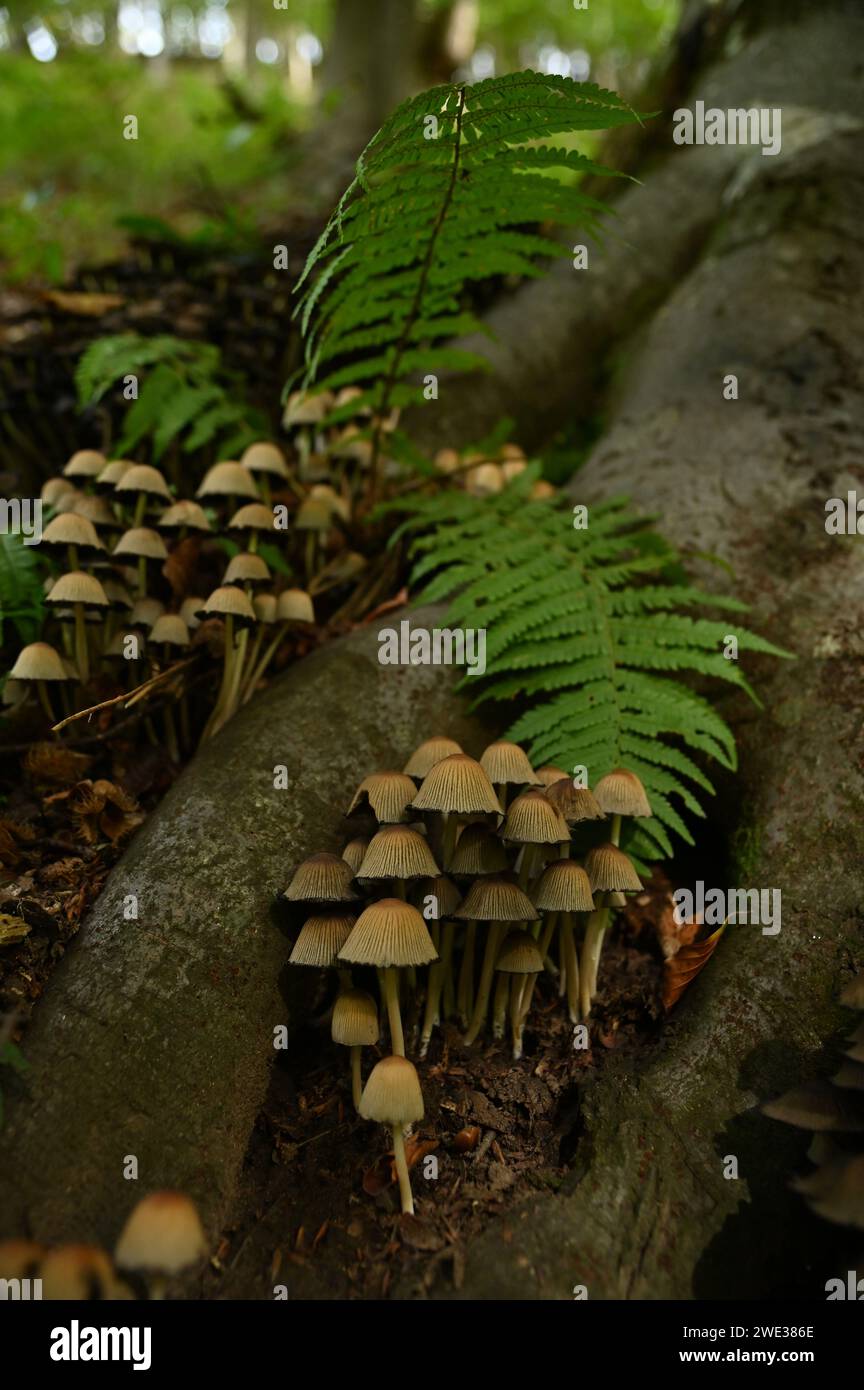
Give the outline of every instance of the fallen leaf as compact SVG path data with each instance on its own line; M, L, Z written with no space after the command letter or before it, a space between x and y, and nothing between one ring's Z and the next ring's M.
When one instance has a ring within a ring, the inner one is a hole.
M427 1252L434 1252L444 1247L446 1241L434 1229L429 1223L410 1213L402 1213L399 1228L402 1241L411 1248Z
M81 292L54 290L43 293L44 300L63 312L88 317L100 317L111 310L122 307L126 301L123 296L108 293L92 292Z
M28 751L23 761L24 769L35 782L62 785L78 782L84 777L93 760L90 756L64 747L58 743L39 742L33 745Z
M666 961L664 970L663 1007L667 1012L672 1009L688 986L704 967L712 955L725 929L725 922L705 940L684 946L670 959Z
M16 944L25 938L30 932L30 927L19 917L6 914L0 914L0 947Z

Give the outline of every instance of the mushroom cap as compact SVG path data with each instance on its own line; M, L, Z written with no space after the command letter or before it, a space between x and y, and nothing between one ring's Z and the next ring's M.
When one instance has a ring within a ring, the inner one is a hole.
M265 532L274 530L274 523L275 519L273 510L262 503L255 502L246 504L237 510L228 522L228 530L248 530Z
M253 553L239 553L230 560L223 578L223 585L241 585L246 583L269 584L271 576L269 568L262 557Z
M526 457L523 449L517 444L509 442L501 446L498 456L501 461L525 461Z
M36 642L24 647L19 653L9 673L10 678L21 681L64 681L68 679L61 657L54 647L44 642Z
M199 504L191 500L184 499L175 503L163 512L157 523L158 528L166 531L177 530L184 526L192 530L204 532L210 532L212 528L204 510Z
M448 877L442 874L438 874L433 877L424 878L415 885L415 898L423 904L423 914L426 920L440 921L453 916L462 900L462 895L459 890ZM427 911L426 900L430 897L436 898L436 909L434 914Z
M80 604L94 608L108 608L109 601L101 584L98 579L81 571L71 571L61 576L53 585L45 600L48 605L71 605Z
M216 463L209 469L196 493L196 498L215 497L245 497L255 501L259 500L259 492L253 474L239 462L230 460Z
M115 515L104 496L93 494L82 494L76 496L71 507L71 514L88 520L98 530L113 530L118 528L119 524Z
M284 454L276 445L268 441L259 441L247 446L240 459L241 465L253 473L264 473L284 478L290 476Z
M124 471L115 484L114 491L121 498L143 493L171 501L171 494L164 477L158 469L150 465L134 463Z
M770 1117L803 1129L819 1132L833 1131L864 1132L864 1098L854 1092L832 1086L827 1080L821 1079L796 1087L762 1106L763 1113Z
M108 578L103 582L103 587L113 611L127 613L133 609L134 601L125 585L117 579Z
M626 768L618 768L607 774L598 781L594 789L594 795L601 810L608 814L617 814L635 817L650 817L652 813L643 784L636 774Z
M136 600L133 605L129 617L130 626L144 627L150 630L165 612L165 606L162 601L150 596L146 596Z
M609 842L589 849L585 859L585 866L593 892L618 890L627 891L639 891L642 887L642 883L629 857L617 847Z
M479 879L471 885L461 905L454 914L458 919L484 921L522 921L537 920L539 914L528 896L515 884L505 879L488 877Z
M115 1248L115 1261L117 1268L176 1275L206 1255L208 1247L197 1210L193 1202L183 1194L172 1191L159 1191L142 1198L128 1217Z
M203 598L196 596L188 596L181 605L180 611L180 615L185 621L190 632L195 630L200 624L199 612L203 609L205 602Z
M357 876L361 879L413 878L435 876L439 873L439 869L424 837L417 831L405 825L389 824L382 828L372 837Z
M339 953L339 959L350 963L374 965L380 967L416 965L424 965L436 959L437 954L423 917L418 910L402 899L385 898L371 904L360 914L345 945Z
M448 474L455 472L460 466L461 461L459 453L454 449L449 447L445 447L437 451L434 457L434 467L441 472Z
M502 492L505 482L505 477L502 469L496 462L488 461L466 471L465 483L466 490L476 496L488 496Z
M506 484L526 470L527 462L524 458L507 458L500 466Z
M318 502L323 502L328 510L328 515L332 521L334 515L340 517L346 524L350 519L350 505L347 499L338 493L332 485L324 483L317 483L312 486L309 494L310 498Z
M334 1003L331 1024L331 1036L334 1042L348 1046L373 1046L378 1042L380 1031L377 1006L374 999L365 991L352 989L341 992Z
M275 595L271 593L262 593L253 597L253 606L258 623L265 625L272 625L277 621L278 603Z
M283 622L301 622L314 623L315 617L312 599L306 591L296 588L284 590L278 597L277 604L278 621Z
M62 471L64 477L69 478L79 477L86 478L96 478L104 468L107 461L102 453L92 450L78 450L71 456Z
M472 877L489 874L500 874L508 868L507 854L502 843L488 827L482 824L474 824L466 827L459 836L450 866L450 872L455 875Z
M372 441L357 424L349 424L337 434L336 438L328 446L328 452L332 457L354 459L362 465L370 462L372 451Z
M535 941L527 932L516 932L507 937L498 955L496 962L496 969L505 973L524 974L540 973L544 967L543 958Z
M73 546L87 551L96 552L105 550L105 546L98 536L94 526L90 520L73 511L56 515L44 528L40 543L52 547L62 547Z
M97 476L96 483L98 487L113 490L116 484L130 468L136 466L132 460L120 458L109 461Z
M199 616L210 617L232 617L235 621L255 623L255 612L250 600L241 587L234 585L224 585L213 591L199 610Z
M538 785L538 779L524 751L518 744L505 740L500 740L492 743L486 748L480 758L480 764L493 784L508 783Z
M489 779L478 762L467 755L459 753L444 758L433 766L424 779L412 803L418 809L464 813L502 813L501 805Z
M549 864L544 871L532 895L536 907L541 910L555 912L580 912L593 910L594 905L590 881L587 872L572 859L559 859Z
M290 901L344 902L356 900L357 895L350 886L353 875L349 866L345 860L327 852L320 852L308 857L298 867L283 895Z
M457 742L445 736L438 735L426 740L415 749L402 771L418 780L422 780L437 763L449 756L463 753L462 748Z
M45 506L55 507L60 498L71 493L77 495L77 490L69 479L61 476L47 479L41 488L40 497Z
M294 522L296 529L303 530L323 531L329 528L332 515L332 508L326 499L309 495L302 502L295 515Z
M572 779L566 776L546 787L546 796L550 803L564 818L570 825L586 820L604 819L604 813L590 789L574 787Z
M127 555L156 561L166 559L168 554L164 541L157 531L146 527L136 527L128 530L121 536L114 547L113 554L117 556Z
M39 1276L42 1281L42 1297L46 1300L88 1300L94 1297L107 1297L113 1287L115 1277L111 1260L107 1253L97 1246L82 1244L71 1244L52 1249L45 1256L39 1268Z
M10 1239L0 1242L0 1279L10 1279L32 1277L31 1272L35 1273L38 1265L45 1253L46 1247L33 1241L22 1239Z
M150 641L156 644L164 644L179 647L187 647L190 642L190 634L186 623L180 615L164 613L157 618L150 631Z
M417 791L414 781L404 773L393 771L383 771L365 777L357 789L346 814L350 816L361 803L366 799L378 821L384 823L395 823L404 819L406 810Z
M396 1129L422 1120L424 1113L423 1097L418 1075L413 1065L406 1057L390 1056L380 1060L369 1075L360 1100L359 1112L362 1117Z
M864 1154L853 1155L844 1153L839 1155L813 1173L793 1180L791 1186L806 1197L811 1208L820 1216L835 1223L864 1229Z
M568 778L568 773L564 770L555 766L546 764L535 770L535 774L538 780L539 784L547 788L551 785L562 779Z
M349 866L353 875L355 876L365 855L369 842L367 838L357 837L348 842L342 852L342 857Z
M323 968L329 968L335 964L337 955L347 940L356 918L348 913L334 913L309 917L302 927L289 958L290 964Z
M282 422L288 428L299 425L320 423L333 407L334 397L331 391L326 390L314 393L296 391L289 395Z
M500 833L503 839L523 844L548 844L569 841L570 833L566 820L549 802L544 792L538 789L532 789L517 796L510 805Z

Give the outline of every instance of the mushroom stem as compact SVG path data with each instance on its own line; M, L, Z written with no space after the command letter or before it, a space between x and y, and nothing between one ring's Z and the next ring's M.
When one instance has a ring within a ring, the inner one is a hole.
M443 985L443 1004L445 1017L451 1017L455 1010L455 992L453 968L453 948L455 932L455 923L447 920L444 924L442 943L442 963L444 972Z
M504 1033L509 993L510 977L508 973L502 971L498 973L493 1006L493 1036L497 1039L503 1038Z
M462 1026L467 1027L469 1017L472 1011L474 980L474 957L476 933L476 921L471 921L467 924L458 982L457 999L457 1010Z
M139 598L145 598L147 590L147 561L144 555L138 557L137 566L137 594Z
M468 1030L464 1038L465 1045L469 1045L474 1042L485 1025L495 966L503 928L501 923L492 922L489 926L481 971L479 986Z
M352 1085L352 1095L355 1108L358 1111L362 1092L362 1076L361 1069L362 1049L361 1045L352 1045L350 1049L351 1059Z
M140 527L143 523L145 513L147 498L147 494L142 491L136 497L132 524L135 528Z
M608 924L609 910L604 905L593 911L589 918L582 950L580 991L581 1011L584 1019L589 1018L592 1000L596 993L599 964L605 932Z
M513 1048L513 1060L519 1060L522 1055L522 1040L524 1025L523 1000L526 986L529 977L513 974L512 979L510 997L510 1019Z
M243 690L242 703L248 702L283 638L289 629L289 623L280 624L277 634L266 649L257 666L248 677Z
M562 937L562 950L566 973L566 994L570 1021L575 1024L580 1021L580 985L579 968L575 944L572 915L569 911L561 916L560 930Z
M558 916L558 913L548 913L538 944L538 949L545 962ZM521 1002L522 1020L523 1024L530 1010L534 992L539 974L533 972L526 980Z
M55 718L47 688L46 682L43 679L36 682L37 691L41 706L51 724L55 723Z
M414 1206L404 1142L404 1130L400 1127L396 1127L392 1130L394 1146L394 1154L399 1183L402 1213L414 1214Z
M89 656L86 633L84 605L78 603L74 605L75 657L80 681L83 686L89 682Z
M233 669L234 623L232 614L226 614L224 625L223 675L217 700L204 731L205 738L218 727L218 720L225 700L230 689Z
M459 826L458 818L456 813L444 812L444 822L442 840L442 867L445 871L449 868L455 850Z
M398 998L398 974L396 966L387 966L384 971L384 993L388 1016L393 1051L394 1055L405 1056L405 1049L404 1036Z
M618 847L620 844L620 839L622 820L622 814L613 814L610 835L611 843Z

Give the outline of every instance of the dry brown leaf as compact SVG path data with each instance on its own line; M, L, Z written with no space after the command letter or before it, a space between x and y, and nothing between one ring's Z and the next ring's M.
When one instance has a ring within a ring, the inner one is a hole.
M23 761L24 768L34 781L63 785L78 782L85 774L93 760L90 756L62 746L58 743L42 742L33 745L28 751Z
M44 300L63 312L88 317L100 317L113 309L122 307L126 301L124 297L116 294L93 292L81 292L54 290L43 293Z
M183 539L175 545L163 566L162 573L169 583L176 599L183 599L194 591L194 583L198 574L201 543L197 537L190 536Z
M704 940L684 946L671 958L666 961L664 970L663 1007L667 1012L672 1009L688 986L707 963L716 948L725 929L725 922L710 936Z
M25 938L30 932L30 928L20 917L7 914L0 914L0 947L16 944Z

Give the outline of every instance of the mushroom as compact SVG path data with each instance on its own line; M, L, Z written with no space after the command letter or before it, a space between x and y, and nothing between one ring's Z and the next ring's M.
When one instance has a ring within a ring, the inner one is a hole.
M161 472L153 466L144 464L133 464L121 473L114 486L114 495L120 503L132 505L132 528L141 528L148 505L153 505L156 500L171 502L171 493Z
M167 558L168 554L164 541L157 531L144 527L135 527L125 532L116 543L113 552L114 557L133 557L136 561L138 589L138 596L144 598L147 592L147 563L163 562Z
M47 1252L38 1271L42 1282L42 1297L46 1300L90 1300L114 1296L116 1281L110 1257L100 1247L84 1244L73 1244L59 1247Z
M493 975L505 924L538 920L539 915L534 905L521 888L505 879L486 877L475 881L454 915L468 924L459 981L459 1010L464 1020L471 1017L464 1040L467 1046L475 1041L485 1024ZM473 995L473 970L474 938L478 920L488 924L486 942L476 1000Z
M104 497L96 494L80 494L75 497L71 510L72 515L78 516L90 521L96 530L111 531L119 529L119 523L110 506Z
M471 878L491 874L500 874L508 868L507 854L501 841L485 825L476 823L465 827L459 837L451 860L450 871L454 876Z
M553 765L544 765L536 770L536 777L541 785L548 788L549 786L562 779L568 779L569 775L566 771Z
M405 1054L404 1037L398 999L398 971L399 967L424 965L437 958L437 954L424 919L416 908L399 898L386 898L370 904L359 916L346 943L339 953L339 959L354 964L368 964L384 971L384 996L388 1014L393 1051L401 1056Z
M439 959L430 965L428 974L426 1004L420 1042L420 1056L425 1058L434 1028L440 1021L442 995L446 990L445 1005L455 1012L455 992L453 984L452 962L455 927L453 916L461 901L461 893L447 876L438 875L418 882L416 886L417 900L424 904L423 914L430 922L430 934ZM426 905L430 899L434 901L435 907L434 917L430 918Z
M191 637L186 623L180 615L164 613L156 619L151 629L149 640L151 645L161 647L163 663L166 668L170 665L172 658L172 648L180 652L190 645ZM170 756L175 763L180 761L180 749L175 721L171 703L167 702L164 708L164 718L166 739ZM190 738L188 708L184 689L180 704L181 725L184 739L188 745Z
M170 533L176 533L179 539L185 539L189 531L205 534L211 532L212 528L204 510L198 503L190 500L180 500L169 507L163 512L157 523L158 529Z
M108 493L113 493L116 484L130 468L135 466L133 461L121 458L109 461L96 478L96 489Z
M363 778L345 814L349 816L366 801L380 824L397 823L405 819L406 809L416 793L416 784L406 774L394 771L383 771Z
M418 1076L413 1064L401 1054L384 1058L373 1068L361 1096L359 1111L363 1118L373 1120L390 1128L393 1136L395 1161L399 1183L402 1213L414 1214L414 1207L404 1143L405 1126L422 1120L424 1113L423 1098Z
M424 778L412 804L417 810L427 810L444 813L442 857L444 870L448 870L456 840L459 815L490 813L503 814L502 809L490 780L478 762L462 753L447 756L435 763Z
M369 841L365 838L359 837L351 840L344 848L342 852L342 857L349 866L354 877L364 858Z
M351 1048L352 1095L355 1108L359 1111L362 1092L362 1081L361 1066L363 1046L374 1046L378 1041L380 1034L377 1005L371 995L361 990L350 989L340 993L334 1004L331 1022L332 1041Z
M63 476L48 478L41 488L40 499L46 507L55 508L60 499L67 495L77 496L77 490L72 482Z
M52 708L47 685L54 682L65 682L68 678L61 656L51 644L36 641L22 649L9 673L9 678L16 681L25 682L35 687L40 702L49 722L53 725L56 717Z
M425 838L417 831L405 825L392 824L382 827L372 838L357 875L358 879L393 879L396 893L403 899L406 895L406 879L438 875L439 871Z
M213 591L199 613L205 617L221 617L224 622L224 648L222 681L216 703L204 731L204 738L215 732L233 711L230 701L235 671L235 628L255 623L255 611L249 598L242 588L232 585L225 585Z
M40 1244L26 1239L10 1239L0 1242L0 1279L24 1279L36 1276L40 1262L44 1255L46 1248Z
M253 474L238 461L224 461L215 464L209 469L196 493L197 499L206 499L229 504L231 512L237 510L237 500L243 498L254 501L260 500L258 488Z
M90 559L105 551L105 547L98 535L91 521L75 512L71 511L55 516L45 527L38 543L50 551L65 551L69 569L73 571L79 569L79 560L82 556Z
M336 966L338 953L347 941L356 918L348 913L332 913L309 917L300 931L289 958L289 964L324 969Z
M532 789L519 795L510 806L500 833L502 838L522 846L519 862L519 882L524 889L534 874L540 854L540 847L545 844L559 844L570 839L566 820L550 803L543 791Z
M305 497L298 510L294 519L295 529L306 533L304 553L304 567L307 580L311 580L315 571L317 550L323 545L324 539L331 526L332 510L326 498L309 496Z
M253 553L239 553L230 560L223 579L223 585L241 585L246 587L248 593L254 585L268 584L271 579L270 570L263 558Z
M132 606L129 618L129 626L144 628L150 631L165 611L165 606L161 600L151 597L144 597L136 600Z
M543 958L533 938L526 931L513 934L507 938L498 956L495 967L504 979L509 975L514 977L510 986L510 1017L514 1060L519 1060L522 1054L522 1042L527 1006L524 1002L524 997L530 983L543 968ZM503 1030L503 1018L495 1020L493 1028L496 1034ZM506 1006L506 989L502 989L503 1000Z
M642 885L636 870L627 855L611 842L590 848L586 856L585 865L594 895L616 892L639 891ZM580 962L580 1005L583 1018L587 1018L596 992L600 956L611 910L604 900L592 913L588 921Z
M119 1269L134 1272L149 1278L151 1299L163 1299L167 1280L195 1264L207 1254L207 1243L196 1206L188 1197L178 1192L165 1190L153 1193L139 1201L126 1221L115 1248L115 1262Z
M592 912L594 907L591 885L587 872L571 859L560 859L548 865L540 879L532 896L536 907L547 914L539 945L541 956L545 960L556 923L559 923L561 979L561 992L566 993L570 1020L575 1024L580 1021L579 971L574 937L573 914L577 912ZM529 1007L536 979L531 985L526 1003Z
M506 797L508 785L538 785L539 780L522 748L517 744L503 739L489 745L481 755L480 764L493 784L502 806L506 809Z
M71 479L80 479L89 482L97 478L104 468L107 461L102 453L94 450L85 449L77 451L72 455L62 470L64 478Z
M357 895L350 886L353 874L345 860L327 852L319 852L309 857L300 864L284 892L284 897L289 901L343 902L356 901Z
M613 816L610 838L614 845L619 846L622 816L637 817L650 817L652 813L643 784L636 774L626 768L618 768L601 778L595 786L594 793L598 805L603 812Z
M304 590L293 588L284 590L277 598L276 615L278 630L255 667L250 666L243 688L242 703L247 702L267 668L277 649L290 627L298 623L311 623L315 621L312 599Z
M58 578L45 598L46 605L59 608L72 608L74 614L75 634L75 658L79 677L83 686L88 683L90 674L89 657L85 623L87 611L104 612L109 606L109 601L101 584L97 579L81 571L72 571Z
M446 736L435 736L422 742L411 756L402 771L418 781L422 781L436 764L446 757L464 752L458 743Z
M249 551L253 553L257 550L259 535L264 534L279 535L274 526L274 514L271 508L261 503L248 503L239 509L230 519L227 528L229 532L236 531L247 533Z
M284 454L275 444L265 441L259 441L248 446L240 458L241 465L251 472L259 486L265 503L269 509L271 499L271 480L275 478L283 481L288 479L290 475ZM272 513L270 524L272 529Z

